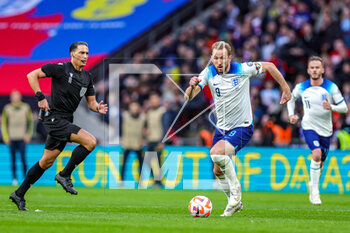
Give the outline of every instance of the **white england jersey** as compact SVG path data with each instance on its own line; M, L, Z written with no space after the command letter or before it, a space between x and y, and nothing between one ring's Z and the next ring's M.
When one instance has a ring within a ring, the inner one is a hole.
M323 83L319 86L311 86L310 79L304 82L297 84L294 89L292 93L292 101L295 102L301 96L303 104L304 115L302 119L302 128L306 130L314 130L318 134L323 137L327 137L331 136L333 132L332 121L332 111L323 108L323 102L328 98L329 103L336 105L344 101L344 99L337 85L332 82L328 80L323 78ZM294 109L289 109L290 107L289 102L288 105L289 115L294 115Z
M213 65L206 68L200 73L199 78L201 81L198 85L203 89L207 84L211 91L216 108L217 118L217 127L224 130L230 130L237 127L246 127L252 124L253 119L252 114L250 98L250 85L249 78L262 72L262 65L258 62L249 62L245 63L231 63L229 72L226 74L219 74Z

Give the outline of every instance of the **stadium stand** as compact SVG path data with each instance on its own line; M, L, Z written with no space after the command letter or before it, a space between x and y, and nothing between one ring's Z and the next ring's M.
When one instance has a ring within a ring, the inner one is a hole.
M306 63L308 56L316 54L321 55L326 62L326 70L325 77L341 86L348 85L347 73L350 73L348 47L347 24L350 20L348 3L336 1L294 1L290 2L281 0L269 1L267 5L262 5L257 1L229 1L223 0L216 3L198 16L189 20L180 27L174 29L160 39L158 43L151 46L152 36L146 35L138 40L143 42L145 49L141 50L140 42L133 47L131 42L126 49L115 53L111 57L119 57L122 61L145 62L158 62L164 72L171 74L198 73L206 64L211 44L218 39L230 42L235 48L234 60L242 62L252 60L265 60L273 62L281 71L291 86L306 79ZM302 145L300 138L300 125L291 130L286 121L282 120L283 110L276 101L279 92L271 76L253 78L251 90L256 129L260 132L265 126L262 118L268 114L274 127L274 142L280 141L277 128L287 132L282 143L274 143L274 145ZM140 100L143 104L147 96L145 89L158 91L163 94L163 99L169 99L178 94L165 77L159 78L144 77L132 87L130 86L135 77L126 76L121 79L121 89L126 90L121 96L122 106L126 106L130 100ZM195 144L199 141L198 137L201 125L205 124L210 129L210 124L206 116L200 117L182 132L179 133L181 144ZM180 123L175 124L175 129L191 118L210 103L210 94L197 97L186 109L187 115L180 117ZM183 89L187 86L189 76L172 76ZM179 102L172 101L174 111L179 110ZM348 114L346 124L350 124L350 118ZM147 111L147 100L144 105L144 111ZM251 145L259 143L252 139ZM301 102L296 106L301 109ZM96 73L97 66L92 70Z
M258 1L228 0L213 1L188 1L157 23L109 54L106 59L113 62L142 63L152 62L158 65L164 73L168 73L183 90L186 86L190 76L181 76L177 74L197 74L205 66L208 59L211 44L218 39L230 42L235 48L234 56L236 61L242 62L250 60L265 60L273 62L281 71L291 86L307 78L306 69L307 57L314 54L320 54L325 61L326 72L325 77L343 87L343 95L349 103L349 87L348 75L350 71L349 29L350 15L349 1L288 1L282 0L268 1L263 4ZM174 118L175 114L182 106L181 94L165 76L157 75L121 75L120 88L121 112L130 101L137 100L142 104L144 113L148 108L148 95L152 90L161 93L164 104L168 110L168 119ZM278 91L271 77L268 73L266 76L253 78L251 82L251 95L257 132L265 132L269 122L286 130L285 122L281 122L283 111L278 105L273 97ZM212 127L207 118L213 115L208 112L199 118L179 133L175 143L180 144L197 144L201 142L199 131L204 128L211 132ZM105 62L94 61L94 67L89 67L94 77L97 94L97 98L107 97L109 93L108 80L108 70ZM180 117L173 130L180 128L186 122L210 104L210 93L206 92L199 96L186 107L184 115ZM285 136L287 144L300 145L304 143L300 140L300 125L292 128L290 135ZM98 117L92 128L97 129L110 122L107 116L104 124ZM344 117L344 127L350 125L350 114ZM6 101L6 96L0 98L0 109ZM35 102L30 97L25 97L32 105L35 110ZM86 110L82 108L77 111L81 114L86 114ZM261 144L253 138L251 145ZM297 103L297 108L301 108L301 103ZM278 141L274 132L274 142ZM336 148L336 138L332 145ZM271 120L265 121L266 116ZM338 123L334 127L341 127ZM92 133L96 135L95 129Z

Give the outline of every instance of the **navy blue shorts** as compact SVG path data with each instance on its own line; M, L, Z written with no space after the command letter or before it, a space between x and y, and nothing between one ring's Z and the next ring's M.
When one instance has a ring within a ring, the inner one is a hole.
M331 136L327 137L324 137L319 135L313 130L303 130L303 135L304 133L305 140L309 148L312 150L319 148L322 150L322 156L321 160L324 161L325 161L326 158L329 151Z
M223 140L228 141L229 143L235 147L235 151L236 153L244 147L250 140L253 134L253 126L251 125L247 127L239 127L229 130L220 130L216 129L215 132L213 139L213 147L218 141Z

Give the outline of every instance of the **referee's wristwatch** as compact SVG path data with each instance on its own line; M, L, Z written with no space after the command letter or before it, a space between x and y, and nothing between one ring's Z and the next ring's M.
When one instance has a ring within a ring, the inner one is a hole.
M44 99L45 99L45 95L40 91L38 91L37 93L36 91L35 97L36 97L38 101L40 101Z

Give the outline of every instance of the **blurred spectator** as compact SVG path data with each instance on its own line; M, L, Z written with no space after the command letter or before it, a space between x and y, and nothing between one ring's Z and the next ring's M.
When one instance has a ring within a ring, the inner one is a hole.
M291 29L289 29L287 33L288 39L288 43L284 44L282 48L281 49L281 59L283 59L287 64L288 68L286 71L286 79L289 80L292 78L290 76L295 77L296 73L301 72L304 70L305 64L304 62L306 61L308 54L307 55L307 50L302 42L298 39L295 31Z
M134 152L137 156L139 163L139 174L141 177L141 171L143 159L142 158L142 147L144 143L143 141L143 137L145 122L145 116L141 112L141 108L139 103L133 100L129 105L129 111L124 111L122 115L122 144L124 152L123 155L123 163L121 173L122 182L125 180L125 171L127 160L131 152Z
M345 60L340 63L338 67L341 67L336 70L336 81L339 86L345 85L343 84L346 82L348 82L350 75L350 60Z
M350 150L350 125L348 125L343 117L340 117L338 121L336 123L337 126L336 127L337 130L335 131L334 135L336 139L337 148L343 150Z
M342 85L343 98L344 96L345 102L350 103L350 81L346 82ZM348 77L350 77L349 75Z
M253 9L252 14L252 19L251 23L254 31L254 34L260 36L262 33L262 25L265 15L265 10L264 5L260 4L255 9Z
M164 65L162 67L162 72L166 74L179 74L180 70L178 66L175 61L175 57L173 56L168 56L165 60Z
M270 20L274 20L280 17L281 15L284 11L285 6L285 2L282 0L275 0L269 8L268 6L268 19Z
M22 97L19 91L15 90L11 92L10 99L11 102L4 107L2 114L2 136L5 143L10 146L13 178L12 185L17 186L18 184L16 170L16 152L19 151L21 156L23 172L25 176L27 169L25 151L25 144L29 143L31 139L33 132L33 117L32 112L30 106L26 103L21 102Z
M178 123L179 125L180 120L174 121L180 109L183 104L183 96L181 92L173 85L175 88L172 92L172 98L165 98L164 95L165 92L163 90L163 97L162 97L165 110L164 115L163 113L162 118L163 136L167 135L166 134L168 130L169 131L169 135L171 135L179 128ZM166 141L166 145L167 144L179 145L180 143L179 139L177 135L174 135Z
M208 127L201 127L200 132L199 130L200 139L200 143L199 141L198 145L209 147L212 147L212 143L214 134L213 133L211 129L208 129Z
M333 43L333 50L329 53L330 56L333 67L334 67L339 64L342 60L345 60L349 58L350 53L350 49L346 48L346 47L342 39L336 39Z
M302 1L298 1L297 4L297 9L295 15L294 24L294 28L298 30L299 29L301 28L304 23L307 23L311 21L311 12L310 12L308 7L306 3Z
M333 43L334 40L343 38L342 37L342 33L339 24L335 21L333 20L332 16L332 12L331 12L329 7L328 6L321 9L323 10L321 14L319 14L315 25L315 30L317 34L318 32L318 39L319 37L321 47L325 46L325 47L329 49Z
M261 53L263 61L264 60L269 60L271 59L271 55L276 49L276 44L275 44L273 36L270 34L266 34L264 35L263 44L261 48Z
M259 92L259 89L255 86L254 88L254 85L251 89L251 96L252 110L253 114L254 122L259 122L262 117L266 112L266 108L261 102L261 98L259 94L254 92Z
M225 8L227 16L226 21L226 30L228 29L232 29L231 30L235 28L236 24L237 17L238 17L240 13L240 9L232 2L229 2L226 6L226 8Z
M169 129L169 134L170 136L173 132L174 134L174 127L171 128L171 126L174 121L179 109L173 105L171 101L167 100L163 100L165 111L163 115L162 116L162 126L164 135L166 134ZM173 140L177 141L176 142L175 144L178 144L178 138L177 136L173 136L167 141L165 142L168 144L172 144Z
M160 56L161 58L165 58L169 56L172 56L176 54L176 47L173 38L170 36L165 36L162 41L163 43L163 45L161 49L160 50Z
M267 112L271 114L275 114L279 112L281 107L280 106L279 102L280 100L280 93L279 89L275 88L274 83L273 81L269 80L268 79L265 83L264 88L260 93L261 99L262 104L267 108Z
M223 31L224 29L225 23L224 25L225 20L225 16L223 15L221 10L219 9L214 9L211 14L207 21L207 27L209 31L215 31L220 30L218 31Z
M263 146L264 140L264 136L261 128L256 128L255 127L253 136L251 140L248 144L250 146Z
M266 114L262 116L261 123L262 128L261 129L263 135L264 135L261 145L264 146L273 146L273 143L274 135L272 130L273 124L269 115Z
M342 9L342 11L340 19L340 27L343 34L343 38L345 43L347 47L350 47L350 9L347 7L346 7Z
M206 29L207 29L204 23L201 22L197 22L195 28L195 40L205 40L207 37Z
M289 42L288 31L289 30L287 26L285 25L281 25L279 29L278 28L278 33L276 35L276 44L278 49L280 49L286 44ZM279 56L281 56L281 52L279 50L278 55Z
M282 111L281 116L275 118L275 123L272 123L271 126L270 126L273 132L274 136L273 143L277 146L288 146L292 141L292 127L289 123L289 118L288 113L286 110Z
M318 39L315 35L311 24L307 22L305 22L302 26L301 30L300 31L300 36L309 56L314 54L318 54L319 52L318 43Z
M164 131L167 129L163 129L162 121L162 117L166 110L161 104L161 100L159 94L155 93L151 93L149 100L150 108L146 114L146 135L148 150L148 152L157 152L158 165L156 167L152 166L152 161L148 164L152 171L155 181L155 186L160 186L160 181L161 173L160 168L161 164L161 160L160 158L164 145L162 142L163 136L165 135Z

